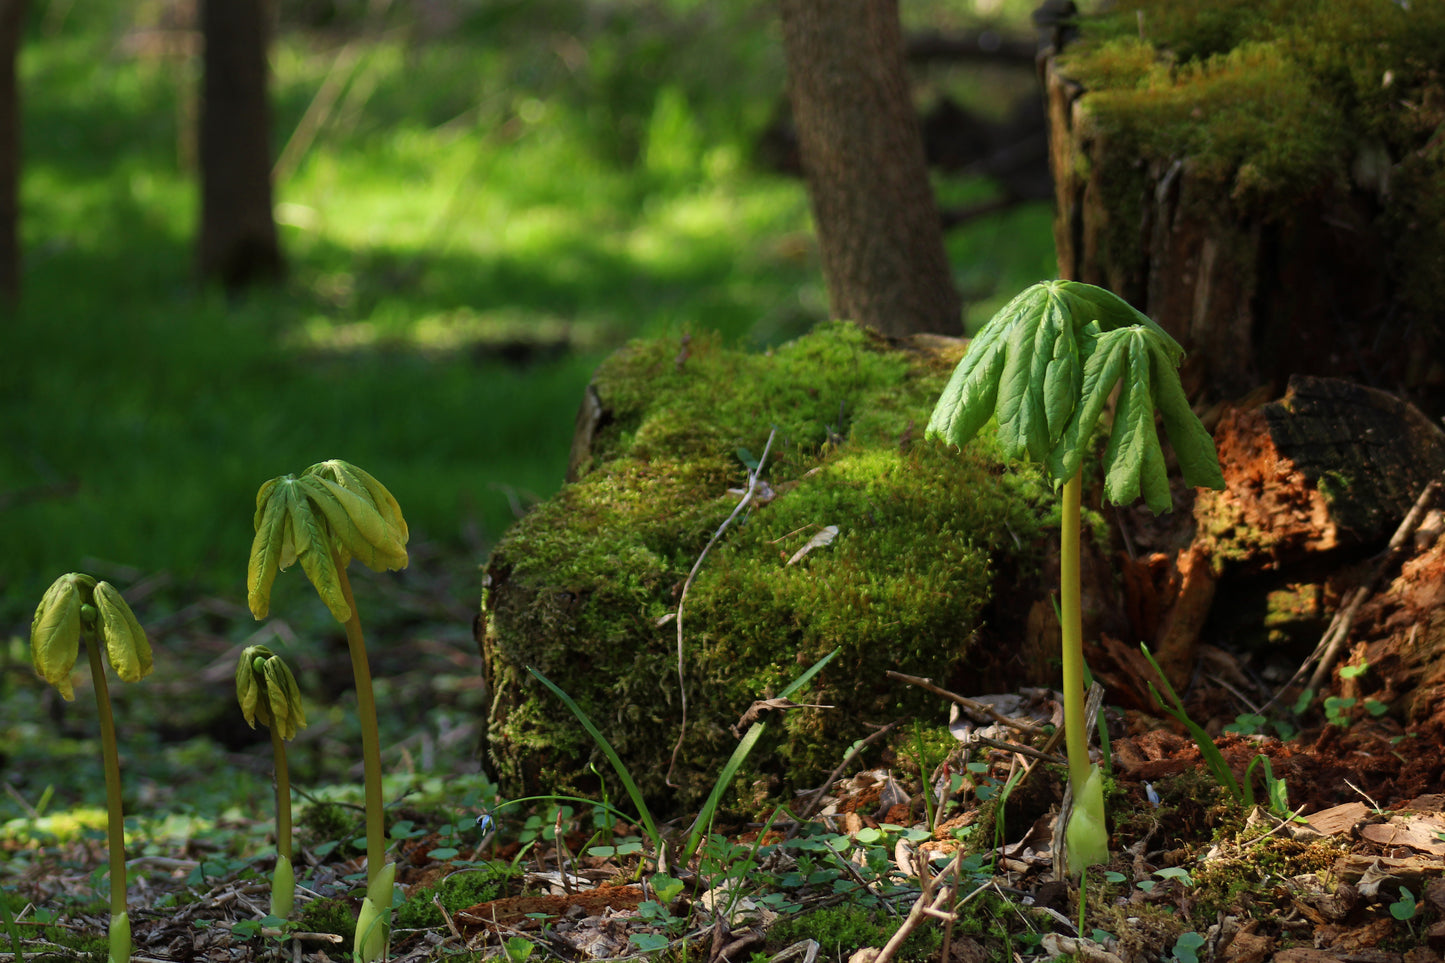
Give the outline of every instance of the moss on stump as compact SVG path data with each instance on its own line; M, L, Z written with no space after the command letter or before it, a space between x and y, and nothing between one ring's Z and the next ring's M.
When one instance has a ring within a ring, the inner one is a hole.
M960 452L922 439L923 425L964 345L951 341L899 348L847 324L832 324L766 353L735 352L706 339L645 341L628 346L603 363L592 384L604 413L573 481L516 524L497 547L486 569L484 654L493 691L488 757L507 794L598 791L587 764L608 770L585 731L526 671L535 667L574 698L612 742L651 804L669 812L696 805L710 789L738 738L729 730L756 699L771 697L835 647L840 653L797 701L831 706L776 715L740 778L745 808L753 797L815 784L871 726L938 709L935 699L886 680L890 667L947 681L975 662L1002 664L1002 645L974 646L1002 570L1011 584L1041 556L1055 499L1033 469L1003 464L987 441ZM738 503L748 471L776 429L763 475L769 490L713 545L687 595L683 615L683 665L688 701L687 725L671 787L663 781L681 728L676 610L684 582L706 545ZM789 562L825 526L837 526L836 539Z

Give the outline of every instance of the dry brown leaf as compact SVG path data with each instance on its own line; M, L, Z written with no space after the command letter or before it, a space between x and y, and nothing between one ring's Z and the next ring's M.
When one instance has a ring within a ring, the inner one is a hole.
M1445 842L1440 838L1445 831L1445 818L1432 815L1417 815L1413 816L1395 816L1385 823L1370 824L1361 828L1360 836L1368 841L1384 846L1403 846L1435 856L1445 856Z
M832 543L840 531L836 525L829 525L814 534L807 543L790 557L785 567L790 566L799 561L815 548L826 546Z

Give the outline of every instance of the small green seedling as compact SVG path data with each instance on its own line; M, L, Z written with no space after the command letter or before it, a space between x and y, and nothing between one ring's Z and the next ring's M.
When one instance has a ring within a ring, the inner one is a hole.
M294 878L289 774L286 761L285 742L294 738L298 730L307 724L298 686L289 668L281 658L262 645L245 647L238 663L236 673L237 698L246 721L253 729L258 722L268 727L273 749L277 805L276 824L277 858L274 872L269 915L284 919L290 915L294 905Z
M58 690L66 701L75 699L70 676L77 658L81 641L85 641L97 703L101 732L103 764L107 800L111 903L109 963L124 963L130 959L131 945L130 925L126 908L126 874L123 819L118 748L100 649L102 643L111 666L123 681L136 682L152 671L152 650L143 629L117 589L82 573L71 573L58 578L44 594L31 625L32 662L38 675Z
M1065 726L1074 812L1066 831L1069 872L1075 875L1108 858L1101 774L1090 762L1085 729L1080 571L1081 467L1091 436L1113 391L1119 391L1104 459L1106 497L1116 505L1129 504L1141 495L1156 514L1172 507L1164 457L1155 426L1156 411L1162 419L1187 485L1222 488L1224 484L1211 438L1191 409L1176 372L1184 351L1160 326L1109 291L1079 282L1058 280L1035 284L1008 303L976 334L942 394L930 419L926 435L962 447L993 418L997 420L997 436L1005 456L1039 461L1057 486L1062 485L1060 598Z
M365 963L385 953L395 867L387 863L379 740L373 690L362 630L346 570L353 556L375 572L406 568L409 532L397 502L383 485L362 469L340 460L330 460L308 467L300 476L286 475L268 481L258 490L254 520L255 532L248 569L248 601L255 619L265 618L269 610L270 592L277 573L298 561L333 616L345 625L354 674L361 728L365 784L368 891L358 923L355 953Z

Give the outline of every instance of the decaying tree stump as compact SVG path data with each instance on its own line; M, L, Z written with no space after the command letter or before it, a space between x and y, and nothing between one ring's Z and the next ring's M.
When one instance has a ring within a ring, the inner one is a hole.
M1443 333L1436 304L1445 285L1445 177L1444 111L1439 70L1427 69L1445 36L1445 16L1435 4L1430 11L1321 4L1320 27L1286 23L1208 32L1195 26L1216 22L1191 3L1187 13L1159 0L1120 0L1113 15L1127 18L1138 43L1085 19L1077 41L1044 61L1057 206L1055 230L1061 276L1109 287L1155 319L1187 350L1186 385L1194 397L1232 401L1266 383L1278 392L1292 373L1342 377L1404 392L1434 414L1445 409L1445 369L1436 360ZM1345 62L1361 87L1351 90L1328 66ZM1219 23L1244 15L1231 3Z

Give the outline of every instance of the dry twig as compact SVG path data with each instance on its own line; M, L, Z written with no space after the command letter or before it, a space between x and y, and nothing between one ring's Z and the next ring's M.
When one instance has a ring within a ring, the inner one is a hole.
M758 484L776 434L776 427L770 433L756 468L749 472L748 485L741 499L704 547L689 573L681 591L676 612L678 673L680 696L680 713L681 717L678 739L674 746L664 783L673 788L678 788L671 778L685 735L687 720L687 695L684 674L683 643L683 610L686 597L709 551L730 525L751 502L756 493Z

